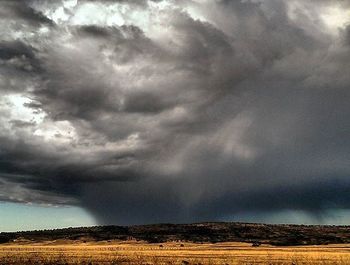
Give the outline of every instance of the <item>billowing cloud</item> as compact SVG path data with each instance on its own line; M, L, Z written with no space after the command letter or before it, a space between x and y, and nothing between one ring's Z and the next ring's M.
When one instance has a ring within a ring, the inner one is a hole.
M5 23L9 22L13 25L20 24L24 24L32 26L37 27L41 25L52 25L52 21L41 12L37 10L31 6L31 1L27 1L27 2L19 0L4 0L1 4L1 9L0 13L1 17L1 23Z
M0 201L57 205L78 205L88 210L102 223L183 222L205 220L222 220L243 212L267 212L297 210L318 214L336 209L349 209L348 183L350 143L349 139L350 57L349 32L349 1L277 1L273 0L239 1L50 1L35 0L31 1L2 1L0 11L7 15L1 15L0 70Z

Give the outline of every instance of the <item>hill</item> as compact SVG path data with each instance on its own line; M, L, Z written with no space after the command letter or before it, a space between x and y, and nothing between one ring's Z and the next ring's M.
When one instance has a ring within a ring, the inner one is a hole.
M0 233L0 243L8 243L21 241L31 243L58 240L99 241L122 240L128 240L132 239L146 241L152 243L158 243L172 241L187 241L199 243L204 242L209 242L213 243L220 242L256 242L258 246L261 243L284 246L299 245L318 245L327 244L350 243L350 226L299 225L287 225L283 224L279 225L263 224L243 223L210 222L206 223L182 224L166 224L123 226L102 226L71 228L48 230Z

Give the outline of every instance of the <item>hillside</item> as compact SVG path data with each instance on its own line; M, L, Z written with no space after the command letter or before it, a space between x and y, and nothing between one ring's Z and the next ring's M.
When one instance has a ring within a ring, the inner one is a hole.
M0 243L8 243L21 241L31 243L58 240L75 240L88 242L93 241L126 240L132 239L146 241L152 243L158 243L170 241L212 242L256 242L282 246L293 245L314 245L344 243L350 243L350 226L338 226L280 225L241 223L210 222L212 223L179 224L162 224L148 225L126 226L99 226L33 231L4 233L0 233Z

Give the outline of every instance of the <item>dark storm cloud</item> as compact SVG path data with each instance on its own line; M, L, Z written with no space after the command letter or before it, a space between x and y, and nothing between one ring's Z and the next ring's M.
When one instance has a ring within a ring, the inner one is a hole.
M80 1L73 6L42 1L46 10L36 11L39 2L30 1L33 14L47 15L48 21L55 18L56 26L48 29L20 29L21 34L11 31L0 43L1 75L0 130L0 200L56 204L77 204L92 212L101 223L179 222L224 219L244 211L269 212L300 209L318 215L331 209L348 208L349 142L349 105L350 63L349 26L340 25L338 29L329 28L320 14L334 5L348 8L346 1L321 1L278 1L261 1L153 2L141 1ZM21 22L25 17L11 7L13 17L4 19ZM110 9L121 16L116 24L107 14ZM24 72L20 65L29 65L41 71ZM107 17L100 21L93 17L95 13ZM81 17L92 17L88 24ZM17 9L20 2L14 2Z
M14 18L19 22L27 23L33 26L48 25L53 25L53 22L39 11L36 10L29 5L33 1L11 0L4 0L1 4L1 8L0 13L1 19L7 19L11 20Z
M9 60L15 57L19 57L23 56L27 58L32 59L35 57L33 50L33 49L25 45L23 42L19 41L14 41L12 42L2 42L0 45L0 58L4 60Z
M40 60L37 58L36 53L37 52L33 47L29 46L22 42L18 40L14 41L8 41L0 42L0 59L3 64L7 64L9 69L14 69L19 71L30 72L35 72L42 71L41 64Z
M86 25L88 26L84 26L80 27L79 31L84 34L89 35L95 37L107 38L111 36L110 30L107 29L103 27L101 27L94 25Z
M80 186L89 183L129 181L137 179L138 177L135 172L128 169L123 169L122 165L130 158L129 154L120 154L118 156L101 153L102 161L93 161L87 162L83 160L75 161L73 153L54 153L56 151L37 143L34 138L30 144L23 140L14 140L1 138L0 163L1 171L0 178L5 181L9 189L2 190L2 197L11 197L10 201L16 201L16 197L20 197L17 201L26 202L40 202L44 201L53 204L64 204L67 202L72 202L76 203L80 199L74 198L80 191ZM18 194L13 194L12 186L19 189ZM111 165L115 167L121 166L116 170L112 170ZM42 200L40 194L45 194ZM25 193L24 199L22 193ZM65 158L68 154L69 158ZM27 192L28 188L31 192Z
M30 122L19 120L13 120L9 122L13 125L12 126L19 128L28 127L34 126L35 124L35 122Z
M128 96L125 103L124 102L123 110L127 112L136 113L155 113L163 111L174 106L170 103L166 102L163 101L162 97L158 95L145 92L146 93L137 93L133 95L128 95Z
M201 221L211 217L220 218L223 214L229 216L234 212L260 212L273 213L286 210L300 210L310 213L318 218L322 218L322 215L326 214L329 209L349 209L349 196L347 191L349 188L349 183L345 179L340 180L331 176L329 181L314 181L310 183L304 183L301 185L296 184L287 186L283 185L272 187L265 187L256 191L252 190L238 193L229 193L221 196L221 200L208 200L204 199L200 204L195 207L194 211ZM234 206L231 202L235 202ZM341 177L346 179L346 176Z

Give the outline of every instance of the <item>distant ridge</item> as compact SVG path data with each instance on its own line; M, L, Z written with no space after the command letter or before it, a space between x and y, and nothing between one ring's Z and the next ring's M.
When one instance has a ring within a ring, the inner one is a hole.
M6 232L0 233L0 243L25 242L31 243L58 240L70 240L86 242L95 241L126 240L140 240L152 243L158 243L172 241L209 242L213 243L220 242L241 242L260 243L283 246L298 245L312 245L331 244L350 243L350 226L314 225L293 225L283 224L279 225L229 222L208 222L204 223L182 224L164 224L144 225L122 226L104 226L84 227L18 232Z

